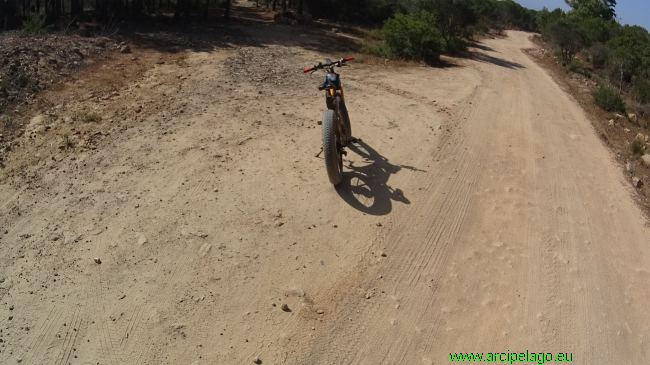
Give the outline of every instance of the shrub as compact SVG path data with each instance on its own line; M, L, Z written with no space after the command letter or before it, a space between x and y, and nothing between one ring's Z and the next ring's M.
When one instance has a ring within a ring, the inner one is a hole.
M83 110L81 110L74 113L73 118L78 121L81 121L87 123L96 123L101 121L101 115L93 111Z
M645 144L641 141L635 139L631 144L631 150L634 155L643 155L645 152L646 148Z
M635 80L633 91L633 95L638 102L644 104L650 103L650 81L644 79L638 78L640 79Z
M46 18L44 13L33 13L27 17L27 19L23 23L22 27L22 31L26 34L32 35L45 33L47 29L46 24Z
M619 94L613 89L609 87L605 86L600 86L594 93L593 95L595 103L603 109L610 112L618 111L619 112L625 112L625 104L623 100Z
M422 60L428 62L434 62L438 60L442 49L442 38L438 30L435 25L435 18L431 13L425 12L421 12L414 14L397 14L386 22L383 28L386 50L389 56L408 59Z
M595 43L589 50L589 54L592 66L596 69L600 69L604 68L607 64L608 59L609 55L607 47L601 43Z
M452 54L455 54L460 53L466 50L467 48L467 42L463 39L457 37L453 37L447 41L445 47L445 52Z
M570 71L576 73L581 74L587 77L591 77L591 74L589 70L581 61L577 59L573 59L569 64L568 67Z
M548 24L544 30L544 36L549 39L557 46L560 52L563 65L568 65L571 61L576 53L582 49L586 42L586 38L577 24L574 19L565 18L561 18Z

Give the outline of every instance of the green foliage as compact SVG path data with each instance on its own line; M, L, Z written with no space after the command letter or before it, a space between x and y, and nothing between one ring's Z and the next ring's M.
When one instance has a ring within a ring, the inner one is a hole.
M442 50L442 37L436 26L436 20L432 13L421 11L414 14L405 14L399 13L385 23L383 28L383 32L385 43L385 51L389 56L407 59L422 60L428 62L433 62L437 61Z
M568 66L569 70L575 73L581 74L587 77L591 77L591 74L588 68L579 60L574 58L569 64Z
M552 22L548 23L544 31L544 35L554 43L559 49L561 56L562 62L565 66L569 64L577 52L581 50L586 43L586 38L575 19L568 17L562 17Z
M596 69L600 69L604 68L607 64L609 56L609 52L608 48L604 45L600 43L595 43L589 50L589 56L592 66Z
M626 80L631 80L634 76L638 76L646 78L650 77L650 34L643 28L639 26L632 26L626 25L609 41L607 45L611 53L610 59L613 66L622 71Z
M640 78L635 81L632 93L637 102L644 104L650 103L650 82L646 79L642 79Z
M550 12L547 8L543 8L542 10L537 13L536 20L537 27L540 31L544 32L547 28L548 25L564 17L566 15L562 9L558 8Z
M634 155L642 155L645 153L646 149L645 143L635 139L631 144L631 150Z
M594 99L595 103L603 109L609 112L625 112L625 104L623 100L619 94L613 89L607 86L601 85L593 94Z
M605 43L617 32L620 27L614 20L605 20L601 18L589 18L579 17L574 14L572 14L575 24L577 24L585 38L587 45L590 45L596 43Z
M26 19L23 23L22 27L22 31L26 34L34 35L38 34L42 34L46 32L47 28L46 23L46 17L44 13L31 13Z
M598 18L606 20L612 20L616 17L615 9L617 1L615 0L566 0L567 4L572 7L574 13L579 16L586 18Z
M445 48L448 52L453 51L459 51L463 49L461 38L468 35L466 32L466 28L476 23L476 14L470 6L471 4L469 0L428 0L420 2L420 9L434 15L436 25L445 43Z

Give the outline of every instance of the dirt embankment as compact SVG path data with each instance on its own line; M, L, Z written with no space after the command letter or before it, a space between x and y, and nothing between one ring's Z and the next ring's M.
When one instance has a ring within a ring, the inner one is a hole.
M98 57L116 50L118 45L108 38L96 37L92 38L61 34L48 34L40 36L31 36L15 32L0 32L0 88L0 115L10 111L8 107L15 104L21 104L32 100L33 95L42 91L52 84L73 74L90 63L96 62Z

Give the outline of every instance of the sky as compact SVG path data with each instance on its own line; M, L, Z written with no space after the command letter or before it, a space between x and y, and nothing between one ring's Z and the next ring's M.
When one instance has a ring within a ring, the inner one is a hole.
M641 25L650 31L650 0L618 0L617 3L616 11L619 21L624 24L630 24ZM554 9L560 7L564 9L569 9L564 0L515 0L526 7L534 9L540 9L545 6L550 9Z

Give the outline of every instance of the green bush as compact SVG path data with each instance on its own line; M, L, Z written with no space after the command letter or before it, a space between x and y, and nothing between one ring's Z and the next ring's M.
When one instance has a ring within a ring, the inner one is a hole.
M45 33L47 29L46 24L46 18L44 13L34 13L29 15L22 25L22 30L24 33L32 35Z
M543 33L544 37L550 40L558 49L561 56L562 64L566 66L572 61L576 53L580 51L586 44L586 38L575 19L566 17L554 21L547 24Z
M588 68L579 60L574 58L569 64L568 67L570 71L576 73L581 74L587 77L591 77L591 74Z
M393 57L434 62L438 60L442 49L443 40L439 31L435 25L435 18L431 13L425 12L420 12L413 14L404 14L398 13L384 24L383 31L386 52L389 56Z
M600 86L593 94L594 99L595 103L603 109L609 112L613 112L616 111L621 112L625 112L625 104L623 100L619 94L613 89L609 87L605 86Z
M460 53L466 50L467 48L467 43L464 39L457 37L453 37L447 41L444 47L446 52L451 54L455 54Z

